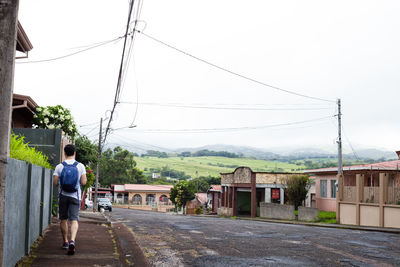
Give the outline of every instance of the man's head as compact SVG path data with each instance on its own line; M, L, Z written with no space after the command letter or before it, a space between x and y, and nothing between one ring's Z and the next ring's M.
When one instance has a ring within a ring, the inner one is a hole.
M64 148L64 152L66 156L67 157L74 156L75 154L75 146L71 144L67 144Z

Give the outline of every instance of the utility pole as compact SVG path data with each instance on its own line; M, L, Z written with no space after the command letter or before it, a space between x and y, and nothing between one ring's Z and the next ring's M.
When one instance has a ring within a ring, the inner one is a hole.
M337 99L338 109L338 115L337 113L338 119L338 142L337 140L338 146L338 175L342 175L343 174L342 151L342 146L341 127L341 99Z
M98 145L98 153L96 169L95 189L95 195L93 205L93 211L96 211L97 209L98 188L99 170L100 162L101 158L101 154L102 146L101 148L102 138L102 123L103 119L101 117L100 122L99 138Z
M3 240L4 218L5 192L6 170L7 158L10 154L9 149L11 122L11 118L13 87L15 60L15 53L17 34L18 8L19 4L19 0L2 0L0 4L0 266L3 261Z

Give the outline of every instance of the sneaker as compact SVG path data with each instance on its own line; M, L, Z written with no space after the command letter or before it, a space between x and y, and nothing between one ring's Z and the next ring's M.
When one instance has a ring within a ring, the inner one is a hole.
M68 255L73 255L75 252L75 242L72 240L69 241L68 251Z
M62 249L68 249L69 247L69 243L68 242L64 242L62 246Z

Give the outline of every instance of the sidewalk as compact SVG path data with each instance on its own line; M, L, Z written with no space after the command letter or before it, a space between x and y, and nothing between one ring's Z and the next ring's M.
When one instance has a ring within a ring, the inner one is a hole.
M135 265L146 266L147 262L141 250L137 250L137 245L130 231L122 224L111 226L102 214L85 211L81 211L80 216L79 229L76 242L76 251L74 255L67 255L67 250L61 249L62 241L58 219L53 218L53 223L47 229L42 240L38 242L38 246L32 248L31 254L24 259L23 266L55 266L59 267L64 266L130 266Z

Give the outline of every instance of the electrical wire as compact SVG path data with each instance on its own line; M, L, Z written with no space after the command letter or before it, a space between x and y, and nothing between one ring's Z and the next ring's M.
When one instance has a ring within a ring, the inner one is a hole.
M184 104L179 105L156 103L147 103L144 102L140 103L136 103L142 105L156 106L169 107L181 108L200 109L223 110L227 110L252 111L290 111L309 110L311 111L316 110L328 110L332 108L250 108L230 107L221 107L207 106L203 106L183 105Z
M114 38L114 39L102 42L99 43L89 47L72 53L65 55L53 58L45 59L41 60L27 61L23 62L19 61L14 62L17 64L40 63L47 62L48 62L62 59L79 54L90 50L107 44L121 40L125 36L119 36L121 37Z
M322 117L313 119L300 121L285 123L274 124L257 126L236 127L226 128L214 128L192 129L178 129L174 130L168 129L138 129L137 131L141 132L154 133L193 133L226 132L237 131L250 130L270 128L300 124L306 123L323 120L326 119L330 119L333 117L331 116L325 116L327 117Z
M111 121L112 123L114 113L119 100L123 78L123 76L124 64L126 60L125 56L126 50L127 40L130 23L135 0L131 0L130 3L128 14L128 18L126 27L125 34L123 49L121 59L117 83L114 100L113 107L110 114L110 118L107 125L105 132L104 139L104 143L107 138L108 132L110 131Z
M143 32L144 31L138 30L136 28L136 31L149 39L150 39L167 47L201 62L206 64L215 68L231 74L244 79L258 84L267 87L283 92L294 95L310 99L328 102L331 102L336 103L336 101L307 95L299 93L272 85L265 83L255 79L220 66L209 61L196 56L192 54L178 48L152 36Z

